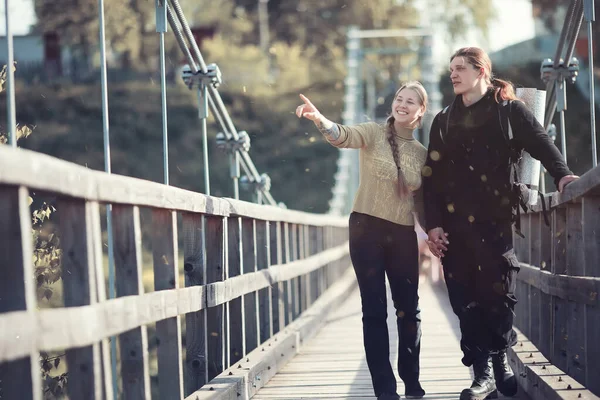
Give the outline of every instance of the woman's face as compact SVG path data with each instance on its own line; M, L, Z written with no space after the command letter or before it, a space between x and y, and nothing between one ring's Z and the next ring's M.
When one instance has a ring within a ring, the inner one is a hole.
M449 69L450 71L450 76L453 86L454 93L457 95L461 95L474 89L478 85L484 74L480 70L475 68L472 64L468 63L464 57L458 56L451 61Z
M396 121L404 126L415 126L424 112L424 108L421 104L420 98L418 94L415 90L408 88L404 88L396 94L396 97L392 104L392 114L395 120Z

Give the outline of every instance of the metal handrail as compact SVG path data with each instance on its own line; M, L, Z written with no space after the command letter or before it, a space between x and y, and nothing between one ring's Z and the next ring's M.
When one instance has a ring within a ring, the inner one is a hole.
M595 86L593 68L593 33L592 24L595 19L594 0L572 0L567 11L556 49L554 60L545 60L542 65L542 78L545 82L547 95L546 100L544 126L546 130L550 130L555 113L558 111L560 115L561 150L565 159L567 158L566 133L564 112L567 108L566 101L566 79L570 78L573 82L576 79L579 67L578 61L573 58L575 47L584 18L587 24L587 28L589 70L590 116L592 152L592 167L597 166L597 159L595 119Z

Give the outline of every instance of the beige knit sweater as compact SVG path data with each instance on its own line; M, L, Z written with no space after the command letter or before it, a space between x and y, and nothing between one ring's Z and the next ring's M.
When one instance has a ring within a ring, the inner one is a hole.
M360 183L354 200L353 211L366 214L399 224L413 226L414 222L413 212L415 207L415 200L412 195L402 200L397 193L397 168L392 153L391 147L386 136L386 126L372 122L352 126L338 125L340 132L340 137L336 140L325 137L334 147L360 149L359 163ZM409 189L414 192L421 188L421 170L426 160L427 150L420 142L414 139L405 139L395 135L398 146L400 165Z

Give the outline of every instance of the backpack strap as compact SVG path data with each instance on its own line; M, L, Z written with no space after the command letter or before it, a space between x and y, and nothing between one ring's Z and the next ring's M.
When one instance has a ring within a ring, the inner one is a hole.
M530 190L530 195L534 195L533 190L527 185L520 184L518 178L518 166L522 156L522 150L517 148L515 144L512 127L509 118L511 111L512 100L504 100L499 105L499 117L501 126L511 154L510 165L511 170L510 175L511 184L516 193L518 201L516 205L515 231L519 236L524 237L520 229L520 215L521 207L525 212L528 208L526 203L521 195L521 190ZM543 195L538 189L537 194L542 202L542 214L546 225L550 226L547 206Z
M443 142L444 142L444 138L448 131L449 127L450 113L453 107L454 103L454 100L450 105L445 107L440 114L439 127L440 125L440 137L442 141ZM442 119L445 118L445 121Z

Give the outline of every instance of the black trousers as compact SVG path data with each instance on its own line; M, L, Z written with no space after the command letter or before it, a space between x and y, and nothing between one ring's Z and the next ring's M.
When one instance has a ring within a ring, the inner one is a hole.
M405 384L411 385L419 380L419 363L421 332L420 327L420 311L418 305L418 249L416 235L412 226L405 226L367 215L354 212L350 216L349 230L350 236L350 255L357 278L361 296L362 306L363 336L367 362L371 374L375 395L378 396L384 393L395 394L397 389L395 377L390 363L389 338L387 322L387 306L385 280L386 273L389 281L394 305L396 310L399 341L398 368L399 375Z
M488 355L516 345L516 334L513 328L514 307L517 302L515 295L516 277L519 270L519 264L515 255L512 242L512 229L510 221L469 222L467 217L447 216L444 222L444 228L449 235L448 239L450 243L442 263L450 301L454 312L459 318L462 337L461 348L464 354L462 361L464 365L470 366L476 358Z

